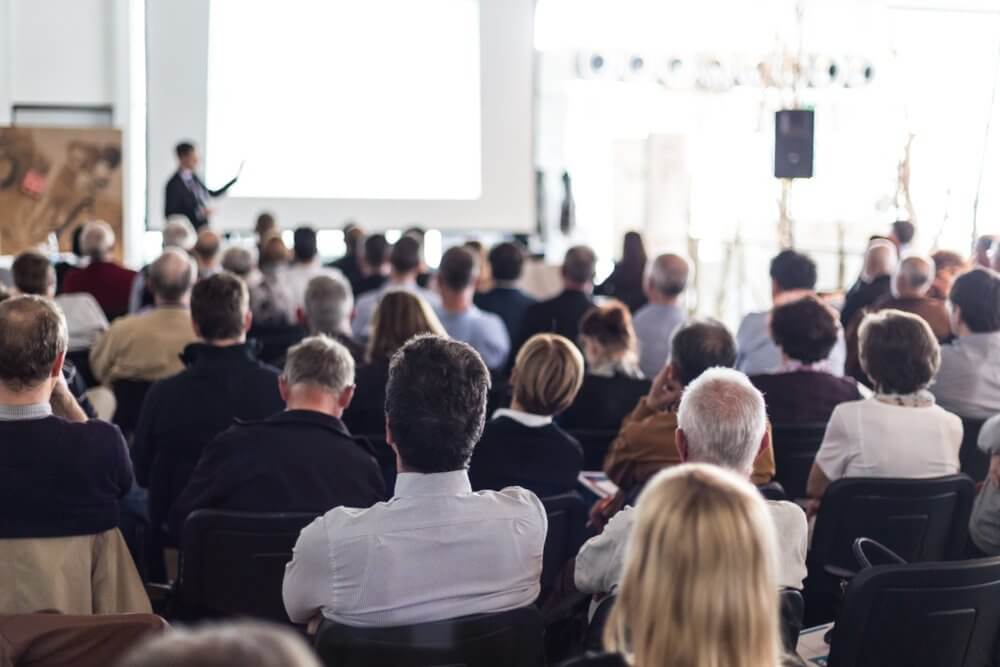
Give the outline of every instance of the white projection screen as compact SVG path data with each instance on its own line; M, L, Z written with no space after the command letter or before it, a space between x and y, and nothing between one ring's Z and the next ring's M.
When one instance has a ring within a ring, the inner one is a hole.
M215 201L213 224L222 229L248 229L259 210L273 210L286 227L307 222L323 228L338 227L350 217L370 229L399 228L413 224L442 229L530 231L534 216L534 182L532 154L533 0L173 0L169 3L147 0L149 179L149 222L152 229L161 226L163 186L174 168L173 147L181 139L195 140L202 152L204 177L210 188L222 185L244 164L240 180L227 197Z

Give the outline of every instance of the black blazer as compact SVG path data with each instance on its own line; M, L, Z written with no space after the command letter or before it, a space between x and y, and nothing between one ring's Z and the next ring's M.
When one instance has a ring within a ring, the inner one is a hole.
M611 377L600 376L587 373L585 377L581 389L570 408L557 418L560 425L569 430L580 429L611 430L618 431L623 420L636 406L640 398L649 393L651 381L647 379L638 379L622 374L617 374Z
M498 417L487 422L481 440L475 448L470 463L469 475L473 490L498 490L510 486L518 486L528 489L541 498L574 491L583 462L583 451L578 441L555 424L537 427L528 427L508 417Z
M199 229L209 222L203 210L206 204L205 196L197 193L185 184L178 170L168 181L166 185L164 201L165 216L178 215L183 215L187 217L195 228ZM233 179L217 190L211 190L206 187L196 174L192 173L192 179L207 196L212 198L222 196L236 183L237 179Z
M526 309L517 342L512 348L510 357L512 366L518 350L530 337L538 333L551 332L561 335L576 343L578 338L580 319L594 306L590 296L581 291L568 289L551 299L535 303Z
M189 483L170 511L170 533L177 537L186 517L196 509L217 509L252 512L314 512L318 515L338 506L365 508L385 499L383 479L371 451L364 440L355 440L340 420L327 414L303 410L279 412L264 421L236 424L213 439L205 449Z
M476 306L485 311L495 313L504 321L509 335L512 339L520 333L522 324L528 308L538 302L521 290L513 287L496 287L488 292L476 294L474 301Z

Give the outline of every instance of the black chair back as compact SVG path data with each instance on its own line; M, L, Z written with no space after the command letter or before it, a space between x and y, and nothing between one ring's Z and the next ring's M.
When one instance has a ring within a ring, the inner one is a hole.
M961 471L969 476L975 482L980 482L985 479L989 470L990 458L987 454L980 450L978 446L978 437L985 421L963 418L963 438L959 454Z
M180 571L178 579L180 614L190 618L235 615L242 615L289 623L282 599L282 583L286 564L291 560L292 550L301 530L317 517L315 513L253 513L212 510L196 510L186 520L182 528Z
M548 530L544 547L543 566L541 578L541 597L543 600L561 574L566 564L575 557L586 538L586 525L588 518L588 507L579 494L572 492L542 499L548 518Z
M617 430L591 429L573 429L568 432L579 441L584 453L583 470L602 470L606 455L618 433Z
M416 625L378 628L360 628L324 621L317 636L316 649L326 667L360 667L381 666L406 667L541 667L544 660L544 628L541 614L534 606L495 614L485 614Z
M135 432L139 417L146 395L153 383L148 381L123 379L112 382L112 389L116 402L116 409L112 420L122 431L127 438Z
M609 595L602 600L598 605L593 614L588 625L584 640L584 651L592 653L599 653L603 651L603 636L613 607L617 599L617 595Z
M782 485L776 481L772 481L762 485L758 485L757 489L766 500L775 501L783 501L789 499Z
M801 592L796 589L786 588L781 590L779 595L780 611L780 630L784 650L790 654L795 653L801 631L804 623L805 601Z
M788 498L806 498L806 487L810 471L825 434L826 424L790 424L786 425L776 424L772 425L772 444L775 462L775 480L781 484Z
M997 640L1000 635L1000 557L961 562L877 566L863 571L853 578L847 589L842 609L834 630L828 666L835 667L986 667L997 664Z

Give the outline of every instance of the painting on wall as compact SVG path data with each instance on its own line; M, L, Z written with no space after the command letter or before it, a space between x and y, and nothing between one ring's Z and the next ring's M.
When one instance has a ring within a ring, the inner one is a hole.
M88 221L99 219L109 223L119 239L116 249L120 256L123 211L122 156L121 131L113 129L34 127L0 127L0 255L11 255L54 241L63 252L71 250L74 230Z

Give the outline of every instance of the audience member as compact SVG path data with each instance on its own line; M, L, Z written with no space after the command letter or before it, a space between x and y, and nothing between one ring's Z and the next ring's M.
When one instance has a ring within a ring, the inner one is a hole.
M895 270L898 256L896 248L889 240L875 239L870 244L865 254L863 267L859 278L846 294L841 312L841 323L845 329L850 325L856 315L883 298L891 295L892 274Z
M188 344L195 341L196 335L192 327L189 306L190 293L196 277L196 267L190 257L179 249L169 248L150 266L149 281L155 300L155 307L151 310L128 316L114 322L106 333L97 339L90 352L91 371L96 379L109 387L119 380L155 381L174 374L184 369L179 355Z
M475 287L475 291L476 295L487 292L492 289L493 283L492 271L488 259L488 253L484 245L481 241L473 239L465 242L463 247L471 251L476 258L477 264L479 271Z
M999 237L996 235L981 235L975 242L973 250L972 265L984 268L991 268L992 264L991 255L993 248Z
M205 445L219 433L231 425L234 418L246 420L263 419L282 409L284 405L278 390L277 371L256 361L246 342L246 333L251 323L246 287L237 277L222 272L199 283L193 289L187 327L193 327L199 341L186 346L182 352L186 369L153 385L143 403L133 443L133 457L139 483L149 491L149 508L152 525L159 532L167 521L169 510L187 483Z
M341 275L335 274L330 276L316 276L308 283L305 293L303 310L301 314L302 323L310 336L325 335L343 345L351 354L353 359L358 363L364 362L364 348L350 337L350 316L353 309L353 298L350 283Z
M136 275L135 271L125 268L112 260L111 254L116 242L114 231L105 221L94 221L86 224L81 237L81 249L89 263L84 267L71 270L66 275L63 287L63 293L76 293L83 292L91 294L101 306L110 321L128 312L130 290Z
M978 437L978 448L990 457L989 473L974 503L969 525L971 557L1000 556L1000 415L995 415L983 424Z
M92 614L29 613L0 615L0 635L3 639L3 664L7 667L43 666L102 667L117 666L122 658L146 639L163 633L169 626L163 618L149 613Z
M750 476L755 461L763 450L771 446L767 431L767 416L763 397L740 372L729 369L711 369L690 384L681 398L676 444L681 461L718 466L746 478ZM577 557L574 578L578 590L589 593L613 593L621 577L626 548L633 523L643 512L648 493L655 493L658 476L653 478L639 499L637 511L630 507L615 515L602 533L585 544ZM797 504L784 501L768 501L766 506L782 540L779 544L777 579L771 586L801 589L806 575L805 565L808 530L805 514ZM682 548L676 542L669 542L669 549Z
M675 443L678 420L677 411L683 389L710 368L719 367L732 368L736 359L735 341L725 326L715 321L694 320L684 324L677 331L672 340L671 360L654 379L648 395L640 399L633 412L626 416L604 462L604 470L626 495L633 496L657 471L681 462ZM752 480L755 484L765 484L773 478L775 467L772 449L767 447L754 465Z
M174 215L167 218L161 234L161 249L176 248L188 253L192 251L197 240L197 233L189 220L183 215ZM147 264L137 273L131 287L129 299L129 313L134 314L153 306L155 302L153 294L148 285L149 264Z
M915 226L911 222L903 220L898 220L892 223L889 239L897 249L897 255L902 256L909 247L912 242L915 235Z
M518 335L527 309L536 301L517 286L523 270L524 258L524 250L517 243L505 242L497 245L489 251L488 260L493 280L492 288L488 291L477 293L474 299L475 305L485 311L498 315L503 321L511 339Z
M653 261L644 288L649 303L637 311L633 320L639 346L639 366L646 377L654 377L669 360L671 338L674 332L688 317L680 301L687 286L689 271L688 263L682 257L672 254L662 254Z
M416 225L408 228L404 231L403 236L415 240L418 245L419 268L416 279L416 283L419 287L426 288L430 288L432 276L427 265L424 253L426 230L420 226Z
M449 337L468 343L482 356L483 360L491 370L503 368L510 350L510 341L506 328L499 316L479 310L473 302L479 271L477 256L463 245L449 248L443 255L438 271L438 286L441 296L436 312Z
M587 246L574 246L567 251L561 269L563 291L556 297L530 305L525 312L517 342L511 349L514 355L530 337L538 333L552 332L574 341L578 339L580 320L594 306L591 297L596 264L596 254Z
M466 468L474 446L482 434L490 375L479 355L465 343L424 335L408 342L393 356L386 391L386 439L397 455L399 473L394 498L365 510L336 508L302 530L285 574L283 597L291 621L302 624L320 614L333 621L355 626L392 626L435 621L475 614L500 612L529 606L538 598L547 521L545 508L534 494L519 488L472 493Z
M254 229L254 233L256 237L258 250L262 250L264 243L273 236L280 234L274 214L266 211L259 213L256 219Z
M934 397L926 390L937 372L941 358L940 348L928 324L918 316L900 311L885 310L865 317L859 331L859 353L861 366L874 385L876 395L867 399L842 403L835 408L809 477L807 492L810 498L820 500L831 482L846 477L928 478L957 473L960 467L958 455L963 435L961 420L935 404Z
M509 486L520 486L543 498L574 491L583 462L583 452L578 441L553 422L553 417L569 408L583 381L584 360L580 352L571 341L554 334L536 334L519 351L512 374L513 397L510 408L498 409L486 424L481 440L474 450L468 473L474 490L490 489L499 490Z
M439 301L437 294L419 286L417 280L422 268L422 252L420 242L411 236L404 235L393 246L390 255L390 271L389 280L379 289L363 295L357 300L355 316L351 326L354 337L360 341L367 341L371 334L372 319L376 308L384 295L389 291L398 290L410 291L434 306L438 305Z
M284 277L284 281L292 301L292 308L289 313L289 319L294 322L297 318L298 310L303 307L306 288L311 279L320 275L331 276L344 276L336 269L323 267L320 261L317 242L317 232L309 227L299 227L294 232L293 261L286 271Z
M382 288L389 279L390 269L390 259L391 246L383 234L374 234L364 238L362 263L364 270L364 276L358 280L356 284L352 284L355 296Z
M253 621L235 621L216 625L203 625L193 629L174 629L141 645L126 655L116 667L177 667L181 665L196 667L321 667L320 662L300 636L290 628Z
M612 297L624 303L629 309L633 313L646 304L648 295L645 289L645 273L647 261L647 257L642 237L638 232L631 231L624 234L622 258L615 265L611 275L603 282L595 288L594 293L598 295Z
M218 233L208 228L203 228L198 234L196 243L192 249L192 255L197 262L199 279L203 279L214 275L222 270L221 263L222 240Z
M363 230L353 222L349 222L343 228L343 235L345 246L345 255L329 264L329 267L340 271L350 282L354 294L359 296L361 282L366 274L365 259L362 255L362 243L365 238Z
M287 265L290 255L289 251L280 236L270 236L264 240L258 262L260 273L260 280L250 289L250 303L255 323L262 327L286 327L293 323L289 316L295 309L294 302L285 280Z
M259 280L259 276L255 271L256 259L252 250L242 246L235 245L227 248L222 254L221 265L222 270L229 272L243 280L249 288L256 284Z
M956 337L951 343L942 346L940 354L940 371L930 389L940 406L962 417L983 420L1000 413L1000 276L989 269L976 269L957 277L950 294L952 313L951 328Z
M935 299L948 300L952 285L955 279L970 268L968 261L958 253L946 250L940 250L933 253L931 257L935 266L935 277L927 296Z
M808 296L777 307L772 311L771 334L782 353L782 365L772 373L751 376L750 380L765 396L769 418L777 424L826 423L835 407L842 402L862 399L854 379L834 376L830 371L828 356L838 339L840 328L837 317L831 309L814 296Z
M650 381L644 378L638 366L637 342L629 311L625 304L613 300L603 305L593 308L583 318L580 325L580 338L587 363L587 372L579 393L571 405L559 419L561 425L569 429L588 429L617 431L621 426L622 420L650 389Z
M170 527L173 537L179 538L184 519L197 509L216 509L250 512L313 512L320 514L336 507L365 508L385 498L383 480L368 443L353 439L341 420L344 409L351 403L354 387L354 361L347 349L326 336L309 337L289 350L284 370L279 380L280 394L286 405L285 410L263 420L237 423L221 433L206 445L186 487L176 500L170 512Z
M690 466L660 475L641 502L636 520L635 535L625 568L620 594L605 628L604 642L608 651L631 656L627 664L637 667L739 665L743 667L776 667L783 662L779 625L776 556L777 534L760 496L749 486L726 471L710 466Z
M771 311L749 313L743 318L738 331L736 340L739 354L736 368L750 376L772 372L782 364L781 351L770 336L770 323ZM774 307L814 294L817 278L816 265L810 257L792 250L784 250L772 259L770 266L770 276L772 280L772 301ZM832 374L843 375L845 353L844 340L840 338L829 356Z
M389 360L409 339L421 334L447 336L443 326L428 303L415 294L407 291L396 291L386 293L376 308L372 329L372 335L367 347L366 362L356 373L356 387L354 399L344 415L344 421L352 432L369 435L385 433L385 390L389 372Z

